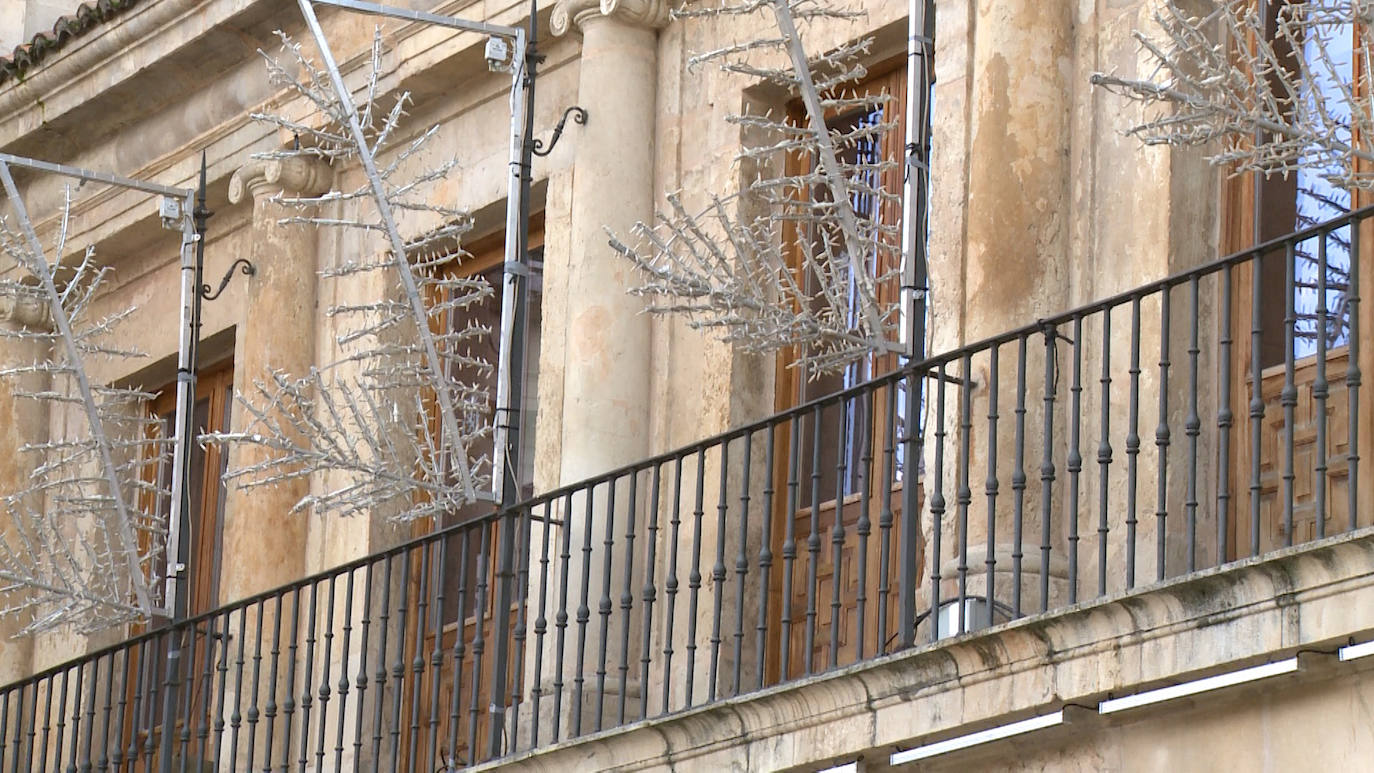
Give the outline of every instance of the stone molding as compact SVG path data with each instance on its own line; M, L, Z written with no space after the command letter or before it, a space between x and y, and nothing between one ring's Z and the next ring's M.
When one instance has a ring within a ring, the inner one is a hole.
M660 29L669 23L671 6L667 0L558 0L552 14L550 25L554 36L561 36L575 29L579 34L586 21L597 18L612 18L626 24L654 29Z
M11 296L0 297L0 326L12 329L30 329L47 330L51 329L51 319L47 305L36 298L23 298Z
M231 177L228 194L231 204L238 204L250 197L256 201L281 193L292 195L317 195L328 190L332 177L332 169L321 161L300 157L269 160L253 159L238 169Z

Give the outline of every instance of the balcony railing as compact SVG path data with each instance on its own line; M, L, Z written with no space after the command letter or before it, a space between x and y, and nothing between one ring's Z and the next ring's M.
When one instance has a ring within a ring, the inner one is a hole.
M771 418L641 462L101 650L0 690L0 769L442 769L500 757L806 677L941 637L1056 609L1363 525L1359 498L1360 418L1359 242L1371 210L1361 212L925 361Z

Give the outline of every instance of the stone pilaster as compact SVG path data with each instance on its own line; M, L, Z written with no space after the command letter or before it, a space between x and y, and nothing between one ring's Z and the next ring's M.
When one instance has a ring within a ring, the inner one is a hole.
M274 370L302 376L315 361L316 238L312 229L278 223L286 211L269 200L276 194L308 195L326 191L332 176L329 167L300 158L286 160L252 161L236 172L230 180L229 200L235 204L251 200L253 210L249 255L257 272L247 279L247 307L243 310L235 341L234 383L236 392L250 394L256 381L266 381ZM295 481L246 492L229 487L222 533L225 559L221 576L220 601L227 602L302 577L307 528L306 518L288 511L309 491L307 482ZM263 449L236 444L230 451L229 468L246 466L267 458ZM247 425L242 410L235 410L231 424L235 430Z
M0 378L0 497L10 496L30 485L30 478L39 460L38 454L19 452L25 445L44 442L48 434L48 411L45 404L20 397L18 393L42 391L47 388L48 376L39 374L29 374L24 376ZM0 298L0 369L29 365L46 359L49 355L46 341L17 337L24 330L44 327L48 324L47 310L42 304L9 298ZM0 684L6 684L28 675L32 668L33 645L31 637L11 638L19 626L12 622L0 622ZM10 527L7 513L0 509L0 532Z

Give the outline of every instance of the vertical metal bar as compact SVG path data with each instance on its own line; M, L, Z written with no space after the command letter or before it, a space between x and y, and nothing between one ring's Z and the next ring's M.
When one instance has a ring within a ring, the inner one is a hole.
M6 731L11 721L8 712L12 695L17 716L13 720L12 726L14 731L12 747L13 751L11 770L16 772L20 770L19 761L22 755L22 750L20 737L23 725L23 702L24 688L22 684L18 690L6 693L0 703L0 726L0 763L4 760Z
M506 728L506 744L503 748L505 753L513 753L516 749L520 724L520 709L523 702L527 642L532 530L533 526L533 507L521 507L518 513L519 530L516 540L516 555L519 569L517 579L515 602L517 612L512 641L514 672L511 681L510 695L512 708L509 722L495 723L498 730Z
M317 640L317 618L319 581L310 583L309 602L306 627L306 655L305 664L302 674L302 690L300 702L301 710L301 727L298 761L302 772L309 765L311 731L311 714L313 706L312 686L314 677L315 651ZM322 715L320 736L323 740L323 717Z
M1171 285L1161 288L1160 346L1159 371L1159 398L1158 421L1155 436L1158 469L1156 522L1157 533L1156 580L1163 580L1166 572L1167 523L1168 508L1167 476L1170 433L1168 414L1168 396L1169 390L1168 377L1170 366L1170 301Z
M1315 404L1317 425L1316 430L1314 501L1315 535L1318 540L1326 536L1328 463L1328 426L1327 407L1329 388L1327 373L1328 325L1329 318L1327 310L1327 272L1328 268L1327 241L1328 232L1322 230L1318 235L1317 296L1316 312L1317 318L1316 331L1317 345L1315 378L1312 389L1312 397Z
M57 712L57 729L54 747L54 762L60 764L64 747L64 738L66 723L66 708L68 697L68 686L70 669L64 669L61 674L61 684L59 692L59 704ZM145 675L148 681L155 679L153 675L154 669L149 667ZM3 733L0 731L0 739L3 739ZM151 744L151 732L149 732L149 741Z
M531 690L531 737L530 748L536 748L539 743L539 732L541 724L540 708L543 695L543 671L544 647L548 624L547 615L549 584L549 565L550 535L552 528L552 513L553 503L550 499L544 503L543 516L541 524L541 550L539 560L540 569L538 611L534 623L535 643L533 683Z
M1046 325L1042 333L1045 343L1045 370L1043 399L1044 407L1044 429L1040 475L1042 488L1041 495L1041 522L1040 611L1047 611L1049 607L1049 581L1052 526L1052 495L1056 472L1054 463L1053 424L1058 375L1057 349L1058 329L1052 325Z
M856 607L855 660L860 661L865 658L865 647L868 594L868 547L872 526L870 517L871 485L873 453L874 418L873 413L873 388L869 387L862 392L863 405L862 420L856 420L856 429L861 435L859 486L860 491L859 512L856 522L856 534L858 539ZM838 619L832 619L832 625L838 628Z
M778 423L768 422L765 444L764 479L762 517L763 523L760 540L760 547L757 560L762 587L758 599L756 653L757 687L762 690L766 683L766 655L769 649L768 631L769 598L771 591L771 569L773 562L771 547L773 536L773 518L776 470L775 463L775 439Z
M393 769L397 769L401 754L401 731L406 665L406 644L408 637L407 619L410 609L410 579L412 575L413 550L407 550L403 552L399 580L400 593L396 610L396 628L397 638L394 658L390 667L392 687L392 703L391 718L389 724L391 763ZM480 655L474 648L474 662L480 661ZM470 745L470 749L475 750L475 746Z
M1138 459L1141 447L1141 437L1139 433L1140 384L1141 368L1141 297L1135 294L1131 301L1131 341L1129 375L1130 379L1128 429L1125 443L1127 458L1127 496L1125 561L1126 565L1126 589L1132 589L1135 584L1136 559L1138 476Z
M468 614L467 604L468 598L467 580L469 572L469 557L471 553L471 536L475 530L473 527L464 527L457 533L461 535L459 550L459 578L455 639L453 648L454 676L454 683L450 701L448 752L456 765L458 761L460 715L466 648L465 636ZM467 762L476 763L476 750L470 746L467 749ZM476 616L481 614L481 610L476 610Z
M1352 218L1350 225L1350 243L1347 300L1347 312L1349 319L1348 348L1348 359L1346 372L1348 427L1347 474L1349 531L1358 528L1358 502L1359 463L1360 459L1358 426L1361 419L1360 412L1359 390L1361 383L1359 321L1360 304L1359 287L1359 265L1362 260L1359 239L1360 229L1363 223Z
M301 589L298 585L292 592L292 603L291 628L289 638L287 679L285 689L285 698L282 705L283 711L282 768L286 770L290 757L294 729L293 720L297 704L294 693L296 682L299 643L299 629L302 603L301 596Z
M1188 354L1189 360L1188 409L1185 421L1185 434L1188 443L1187 450L1188 475L1185 505L1187 536L1187 572L1196 571L1198 491L1197 448L1201 425L1198 403L1199 339L1200 316L1199 311L1199 279L1195 273L1189 281L1190 293L1190 325Z
M1112 335L1111 330L1111 307L1102 311L1102 364L1100 382L1100 432L1097 453L1099 472L1098 490L1097 595L1102 596L1107 594L1107 574L1109 526L1109 480L1114 450L1111 444L1110 412L1112 379L1111 368ZM1075 348L1077 352L1078 339L1076 335ZM1077 324L1075 330L1082 334Z
M737 695L742 691L742 669L745 620L745 603L746 583L749 564L748 550L750 499L750 488L753 435L751 431L743 436L744 452L742 466L740 505L740 526L738 534L738 549L735 562L736 586L733 678L731 693Z
M245 758L245 764L250 769L254 766L258 725L261 715L259 705L261 678L261 667L263 656L263 614L266 604L264 600L257 604L251 685L251 695L246 716L248 724L248 745Z
M413 767L418 766L419 740L421 725L420 719L423 677L425 666L425 642L430 613L429 595L432 587L433 562L431 556L434 542L425 542L418 546L420 565L417 582L416 606L414 620L415 632L412 657L409 670L411 674L411 694L407 756L407 764Z
M1263 307L1262 286L1260 278L1262 255L1257 253L1250 256L1251 323L1250 338L1250 398L1248 406L1250 437L1250 469L1249 492L1250 520L1250 555L1255 556L1260 553L1261 513L1262 495L1261 468L1265 407L1262 388L1263 380L1261 353L1263 335L1261 311Z
M689 599L687 641L685 648L687 661L685 693L685 705L690 707L693 703L697 645L698 604L702 578L700 562L701 557L704 502L705 452L704 448L697 452L695 468L696 486L693 514L693 538L691 552L692 561L689 576Z
M349 570L347 574L343 600L343 620L339 663L337 722L334 761L335 773L342 773L345 744L346 719L348 715L348 700L350 692L349 665L353 626L353 607L355 599L356 570ZM334 602L331 597L331 608ZM334 590L331 586L331 596Z
M847 439L849 435L851 410L848 399L841 399L836 405L838 424L836 447L835 496L831 534L832 553L831 558L832 576L838 580L845 540L844 516L845 496L847 492L848 458ZM830 611L830 637L828 651L828 667L834 669L838 664L839 634L839 621L841 602L841 583L835 580L832 584Z
M624 725L626 721L629 686L628 678L630 665L630 636L633 601L633 586L636 525L636 515L638 507L638 486L639 470L635 470L630 473L630 488L628 496L628 510L626 520L623 583L619 604L621 619L621 634L619 667L619 704L617 714L617 725ZM641 694L647 689L647 685L641 685Z
M425 770L432 771L444 762L438 757L440 706L440 689L444 676L444 651L443 646L445 599L444 592L447 574L447 538L441 537L430 543L432 550L438 551L438 559L433 562L434 574L431 583L435 593L430 628L433 638L429 661L430 679L430 692L428 702L428 734L430 742ZM418 683L415 691L418 695L420 691Z
M965 350L961 363L961 375L959 421L958 485L956 497L959 552L957 568L958 578L958 607L959 627L957 633L963 633L969 630L967 615L968 535L969 509L972 497L970 481L972 419L971 398L973 378L970 351Z
M797 552L795 533L796 514L799 506L800 450L801 442L801 414L794 414L791 419L789 435L788 480L787 508L784 514L784 539L782 549L783 566L782 581L782 600L780 653L780 681L787 681L790 677L790 660L793 610L792 605L794 565Z
M86 720L84 724L84 743L85 751L81 758L80 768L85 773L91 770L94 753L94 733L96 725L96 696L99 691L100 675L100 658L90 661L90 673L89 686L86 692ZM20 721L16 723L15 743L16 759L21 749L22 730L24 726L23 717L23 694L22 689L17 703L20 710ZM183 754L187 751L183 748Z
M55 689L55 678L50 676L43 680L45 688L44 695L44 706L42 714L43 728L42 738L39 748L39 762L37 770L47 770L47 758L52 727L52 700ZM8 692L0 697L0 728L6 723ZM125 679L128 679L128 662L133 648L125 649ZM125 722L124 705L124 697L129 690L125 689L121 691L121 722ZM4 758L4 747L3 732L0 732L0 763ZM136 727L128 732L132 738L137 736ZM119 763L118 755L115 763Z
M1080 540L1079 522L1080 508L1080 487L1083 459L1081 450L1082 376L1082 347L1083 343L1082 316L1075 315L1073 322L1072 345L1072 373L1071 377L1068 440L1069 444L1066 459L1066 470L1068 475L1065 512L1068 530L1067 540L1068 582L1068 602L1073 604L1078 602ZM1103 345L1105 350L1110 321L1110 311L1103 313L1104 321L1104 334Z
M1028 479L1025 467L1025 439L1027 380L1027 360L1028 336L1022 333L1017 342L1017 360L1015 425L1015 458L1012 482L1013 494L1013 531L1011 551L1012 569L1012 588L1011 615L1014 620L1021 617L1022 591L1024 507L1025 495Z
M679 584L678 576L678 560L680 537L681 513L681 498L683 467L683 456L679 455L674 460L674 484L672 500L672 516L670 520L670 543L668 553L668 565L665 580L665 595L666 607L662 678L662 713L667 714L671 707L672 670L671 666L674 650L675 607Z
M944 493L944 454L946 434L945 425L947 363L942 361L938 367L936 386L937 393L934 473L934 488L930 506L932 517L931 603L929 613L931 620L931 641L939 640L940 636L938 621L941 607L942 557L941 545L944 525L943 520L946 504ZM907 486L911 485L910 469L904 469L903 476L904 497ZM914 626L912 632L908 634L904 627L901 632L904 642L907 636L914 636ZM914 460L905 459L906 468L914 466ZM904 522L908 515L903 513Z
M354 682L357 694L353 738L354 760L363 760L364 725L366 713L366 700L369 680L368 673L369 638L372 620L371 616L374 572L378 562L367 563L364 575L362 605L360 621L359 662Z
M916 614L920 559L918 552L920 533L920 472L924 441L921 435L920 413L923 409L924 380L929 372L911 370L905 377L906 391L904 409L903 435L902 514L898 535L899 543L899 624L902 648L915 646L917 619ZM934 27L933 5L927 2L927 31L932 36ZM924 320L913 320L913 337L924 330ZM924 305L922 301L914 311L921 311Z
M659 543L659 517L662 465L657 463L653 466L646 537L648 551L645 563L645 578L641 593L643 603L641 652L640 663L641 691L640 720L648 717L651 656L651 642L653 626L653 609L657 594L655 581L657 565L657 547Z
M592 551L592 535L595 520L594 509L595 489L594 486L584 489L585 500L580 589L580 602L576 612L577 634L576 652L574 666L571 725L573 736L581 735L586 659L587 628L590 618L590 595Z
M1220 280L1222 291L1222 307L1219 338L1219 354L1220 364L1218 425L1217 556L1216 560L1217 566L1227 561L1231 518L1230 444L1234 417L1231 406L1233 356L1232 351L1232 265L1228 263L1223 268Z
M818 563L821 542L819 516L821 489L821 446L823 415L823 406L819 405L812 411L812 455L810 467L811 486L810 491L810 529L807 541L808 562L807 567L807 606L805 616L804 643L803 656L805 660L803 672L809 676L814 669L815 636L817 612L818 578Z
M76 676L74 688L72 722L71 729L71 745L68 768L74 771L77 767L82 740L81 731L81 720L82 704L85 693L82 687L84 674L84 664L79 664L74 668ZM22 703L17 703L16 708L20 715L20 721L15 723L17 730L22 724ZM163 730L164 737L169 737L172 732L171 722ZM15 747L19 745L18 734L15 738Z
M476 567L476 596L474 608L474 631L471 648L472 656L471 685L468 730L468 746L470 758L475 762L480 760L479 741L479 723L481 712L482 681L485 649L485 628L484 623L488 607L488 577L492 567L489 562L493 536L491 522L483 522L480 528ZM491 691L496 695L497 686L492 684ZM497 728L491 728L491 732L497 732Z
M112 713L113 709L113 688L118 671L116 669L116 653L112 652L108 655L108 666L102 712L100 754L95 764L99 771L106 771L109 767ZM31 765L36 737L38 684L35 684L32 694L31 718L28 731L28 760Z
M600 623L599 648L596 673L597 678L595 728L599 732L604 724L605 691L610 628L609 628L612 605L611 597L614 548L614 538L616 495L616 478L612 477L607 483L606 520L603 531L603 569L602 586L598 609Z
M877 654L886 653L889 637L889 618L888 609L891 598L891 580L892 576L891 549L894 518L892 499L896 475L896 416L898 383L894 382L885 387L884 438L880 492L879 529L880 538L877 619ZM920 374L913 374L910 378L922 378Z
M1284 292L1285 302L1284 341L1284 383L1281 394L1284 417L1282 478L1283 482L1283 521L1285 545L1290 546L1294 543L1293 528L1295 481L1294 458L1295 410L1297 402L1294 367L1295 343L1295 273L1296 243L1290 240L1285 245L1285 277Z
M985 496L987 501L985 567L986 618L985 624L990 627L993 623L993 613L996 603L995 573L996 569L996 502L999 490L998 470L998 421L999 375L1000 371L999 358L1000 346L994 344L989 350L989 368L987 428L987 476L985 482Z
M722 623L724 587L726 576L725 555L728 506L728 473L730 440L726 440L719 445L721 454L719 465L715 558L711 575L714 598L712 614L712 628L709 642L710 648L707 689L709 702L714 702L717 696L719 673L719 656L722 640Z
M569 578L571 566L571 537L573 518L573 504L572 493L567 493L563 501L563 523L561 527L561 550L560 554L561 566L559 590L560 596L558 611L555 616L556 640L556 670L553 684L555 695L551 741L557 741L560 737L564 683L566 631L569 619L568 608Z
M385 560L382 581L381 613L378 618L379 634L378 652L374 677L375 683L372 746L372 760L374 765L382 766L382 745L384 729L383 720L387 685L389 680L386 662L389 640L391 609L391 590L394 560L394 554L388 554Z

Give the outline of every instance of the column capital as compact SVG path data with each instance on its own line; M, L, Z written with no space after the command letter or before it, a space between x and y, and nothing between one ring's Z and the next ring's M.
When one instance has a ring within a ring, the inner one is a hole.
M237 204L251 196L255 200L282 193L290 195L316 195L327 190L332 179L332 169L320 160L296 156L285 159L252 159L237 170L231 177L229 189L230 203Z
M49 330L51 326L50 316L48 306L38 298L10 295L0 296L0 327L16 329Z
M626 24L654 29L659 29L667 25L670 17L670 4L668 0L557 0L551 19L551 28L554 35L561 36L574 29L580 32L586 22L593 19L610 17Z

